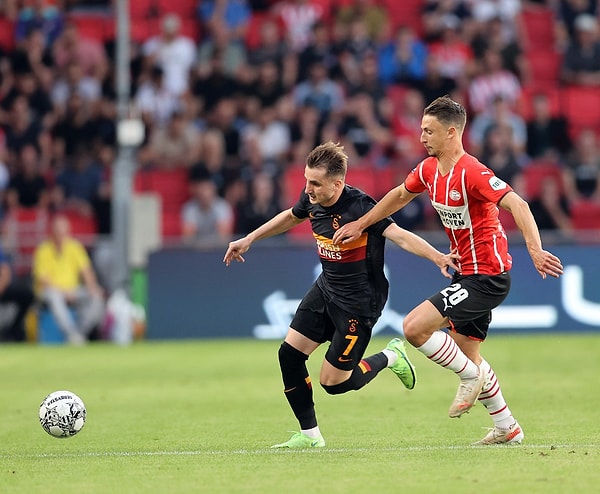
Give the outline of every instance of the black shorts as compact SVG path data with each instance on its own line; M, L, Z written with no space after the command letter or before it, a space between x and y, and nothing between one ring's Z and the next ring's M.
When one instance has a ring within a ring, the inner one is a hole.
M325 299L320 288L315 283L301 301L290 325L294 329L311 340L320 343L332 341L326 353L325 358L331 365L342 370L352 370L357 366L364 355L372 334L372 329L377 319L360 316L347 312Z
M442 315L448 318L450 322L450 330L481 341L485 340L491 320L491 311L505 300L510 290L511 278L507 271L498 275L469 275L463 276L455 275L452 284L429 298Z

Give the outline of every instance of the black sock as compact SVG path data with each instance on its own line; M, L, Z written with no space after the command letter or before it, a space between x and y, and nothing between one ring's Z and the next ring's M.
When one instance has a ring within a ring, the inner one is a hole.
M357 367L353 371L349 379L341 383L332 386L322 385L328 394L341 394L353 390L358 390L367 384L377 376L380 371L387 367L388 363L388 359L386 355L380 352L361 360Z
M316 427L317 423L313 399L312 385L306 365L307 355L297 350L287 343L283 342L279 350L278 354L281 372L284 385L284 393L293 412L299 422L301 429L310 429Z

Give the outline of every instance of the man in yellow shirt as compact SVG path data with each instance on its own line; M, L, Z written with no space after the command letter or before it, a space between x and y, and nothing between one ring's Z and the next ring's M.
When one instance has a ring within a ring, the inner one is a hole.
M76 239L70 236L70 221L64 216L58 215L52 219L49 238L41 243L34 252L33 265L33 280L37 297L47 304L58 326L71 344L83 344L94 327L101 322L104 311L104 302L102 290L98 282L89 257L83 245ZM74 321L69 310L71 306L76 312L77 316Z

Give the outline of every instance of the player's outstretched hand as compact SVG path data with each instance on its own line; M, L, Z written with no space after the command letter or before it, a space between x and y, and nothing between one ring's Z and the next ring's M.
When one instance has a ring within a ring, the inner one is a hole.
M535 268L539 272L543 279L545 279L547 275L558 278L559 276L563 274L563 267L559 258L548 251L540 250L532 253L531 255Z
M442 256L440 260L437 264L443 276L450 279L452 278L452 274L449 271L449 269L453 269L458 272L460 270L458 266L454 261L460 261L460 256L456 249L449 253Z
M332 239L333 244L346 244L358 239L362 233L362 230L358 226L357 222L355 221L346 224L336 231Z
M245 236L243 238L230 242L227 250L224 256L223 261L228 267L233 260L239 262L246 262L242 255L249 250L251 243Z

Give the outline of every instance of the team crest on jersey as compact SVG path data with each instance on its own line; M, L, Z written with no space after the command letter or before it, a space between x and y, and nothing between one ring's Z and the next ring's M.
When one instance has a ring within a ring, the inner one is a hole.
M459 201L461 199L461 195L460 192L454 189L452 190L451 190L449 195L451 200L455 201Z
M341 220L341 216L339 215L332 215L332 228L336 230L340 228L340 226L339 221Z
M496 191L498 191L506 188L508 186L507 185L504 181L497 177L494 176L489 179L489 183L492 189Z

